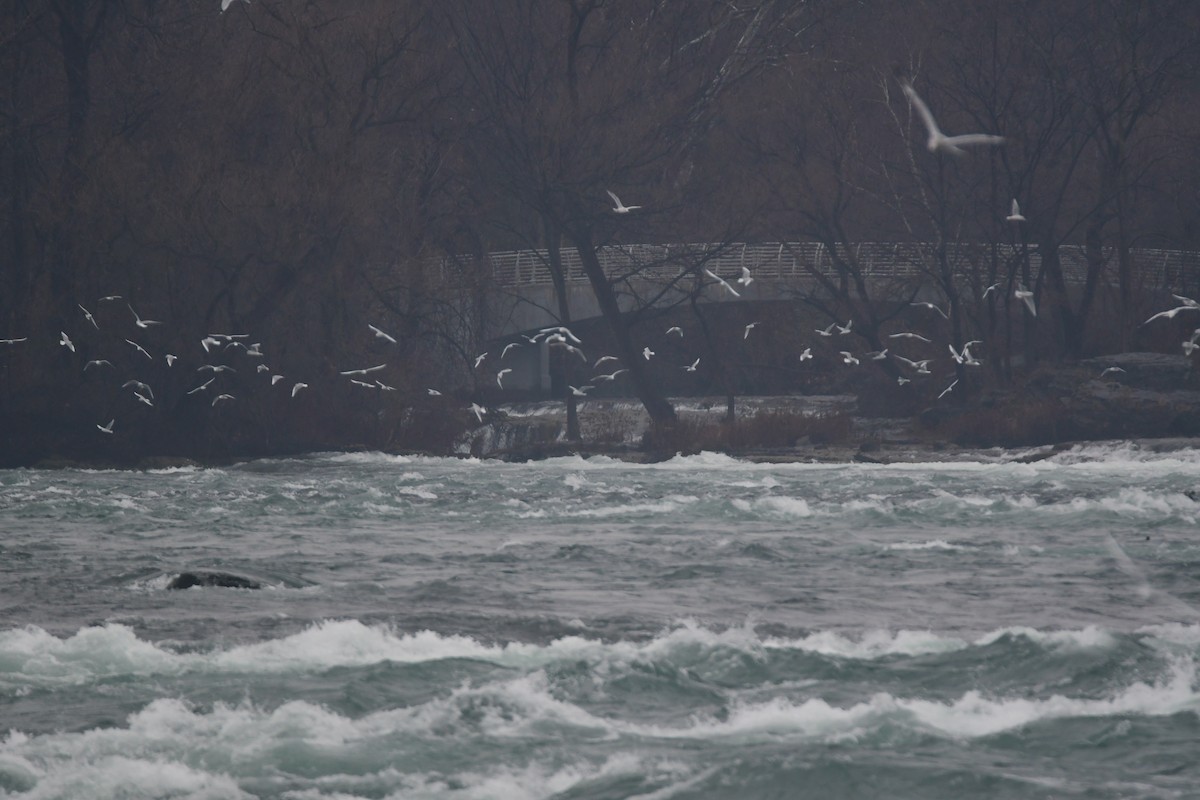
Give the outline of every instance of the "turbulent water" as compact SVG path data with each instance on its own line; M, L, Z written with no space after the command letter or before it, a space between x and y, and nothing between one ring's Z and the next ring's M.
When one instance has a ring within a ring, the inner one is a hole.
M760 465L708 454L648 466L576 457L521 465L483 461L340 454L163 472L0 471L0 797L25 798L923 798L1200 798L1200 539L1197 534L1200 451L1154 454L1129 444L1079 448L1031 465L991 461L894 465ZM258 580L264 588L167 588L177 574L200 569Z

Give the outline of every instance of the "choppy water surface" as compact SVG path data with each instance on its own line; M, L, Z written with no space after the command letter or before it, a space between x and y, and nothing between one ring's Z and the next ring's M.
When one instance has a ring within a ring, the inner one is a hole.
M0 797L43 798L967 798L1200 798L1200 540L1197 535L1200 452L1150 453L1130 444L1080 448L1034 464L978 462L898 465L758 465L707 454L649 466L575 457L526 465L359 454L255 462L229 468L156 472L0 471ZM265 589L166 589L184 570L222 571L259 580Z

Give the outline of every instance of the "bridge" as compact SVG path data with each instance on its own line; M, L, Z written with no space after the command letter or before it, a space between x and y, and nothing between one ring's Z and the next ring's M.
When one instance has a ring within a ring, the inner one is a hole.
M597 255L616 292L622 311L632 311L658 297L661 304L678 303L695 287L691 278L679 282L680 276L701 267L732 282L745 268L755 280L749 287L733 284L740 297L712 287L704 293L704 302L762 302L787 299L818 285L814 273L838 280L838 262L854 265L881 297L894 290L918 288L939 272L937 244L864 242L839 247L835 255L823 244L812 242L775 242L771 243L704 243L615 245L599 248ZM523 332L557 324L557 302L547 250L493 251L484 257L499 291L491 301L488 339L501 342ZM945 245L947 263L962 286L983 287L994 263L1002 277L1028 257L1030 274L1036 276L1042 268L1042 255L1036 246L958 243ZM1130 250L1135 286L1141 291L1166 290L1186 294L1200 289L1200 251L1136 248ZM576 249L562 248L560 253L571 315L576 322L595 317L600 313ZM1084 246L1062 245L1057 250L1065 281L1080 286L1086 279L1088 258ZM532 388L548 386L545 348L535 362L528 356L514 367L511 385ZM1110 247L1100 253L1107 263L1106 277L1115 281L1117 253ZM929 299L939 302L942 298L931 291Z

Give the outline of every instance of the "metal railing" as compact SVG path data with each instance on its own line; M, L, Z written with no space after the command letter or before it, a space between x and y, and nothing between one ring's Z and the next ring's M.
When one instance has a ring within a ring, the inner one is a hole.
M724 278L737 277L744 266L755 279L770 281L811 280L814 272L833 277L839 274L835 259L823 244L808 242L720 244L709 243L620 245L600 248L596 255L609 278L634 277L651 280L669 280L698 264ZM855 266L866 278L908 280L925 278L940 272L937 248L933 243L892 243L864 242L837 248L840 261ZM1130 250L1139 285L1193 287L1200 283L1200 252L1141 248ZM946 262L953 273L964 276L983 273L994 258L1003 266L1028 256L1033 275L1041 269L1041 254L1036 247L958 243L946 246ZM546 250L496 251L485 256L499 285L515 288L553 283ZM1084 246L1064 245L1057 249L1065 280L1082 284L1086 277L1088 262ZM587 281L576 249L562 248L561 258L567 282ZM1105 248L1101 257L1115 265L1116 252Z

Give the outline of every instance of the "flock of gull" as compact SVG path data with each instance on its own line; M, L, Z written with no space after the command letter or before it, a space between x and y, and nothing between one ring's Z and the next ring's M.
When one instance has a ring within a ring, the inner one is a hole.
M241 357L240 367L263 375L262 381L273 387L288 379L266 365L261 342L249 343L250 334L209 333L200 342L206 362L195 368L195 386L186 395L210 394L212 407L237 400L235 395L220 384L224 375L238 371L223 355L234 351ZM902 80L903 91L928 132L927 147L931 152L962 156L966 147L1003 145L1004 137L986 134L946 135L910 84ZM837 350L843 364L853 367L868 362L892 361L905 367L896 378L900 387L912 382L913 378L934 374L930 367L935 358L911 359L885 349L857 354L848 349ZM553 325L504 345L498 360L502 361L514 347L536 345L560 349L589 363L578 338L567 326ZM574 397L584 397L600 383L611 383L629 371L616 356L604 355L590 364L595 373L585 385L568 387ZM388 366L385 362L374 366L347 370L338 373L353 385L381 392L395 390L374 376ZM754 279L750 270L743 265L740 276L727 280L708 269L703 270L714 286L733 297L742 296L733 284L748 288ZM158 402L151 386L134 375L120 385L139 403L152 408ZM982 362L970 349L984 344L976 339L956 348L948 343L950 360L962 367L979 367ZM1172 295L1181 305L1152 315L1143 325L1162 319L1171 319L1184 312L1200 311L1200 302L1178 295ZM132 318L133 336L149 331L163 322L141 317L131 304L123 302ZM843 325L833 321L827 328L813 330L820 337L829 339L852 335L852 318ZM1018 282L1012 292L1031 316L1037 317L1034 293ZM82 365L84 373L116 370L109 358L91 358ZM889 333L888 339L933 344L932 340L915 331ZM643 208L639 205L626 205L614 192L608 191L615 214L624 215ZM90 310L79 304L84 330L100 331L100 324ZM134 352L150 363L156 358L137 340L121 336ZM1014 198L1005 221L1017 225L1027 222ZM1200 327L1182 345L1187 356L1200 348ZM59 345L75 354L78 347L67 331L60 331ZM372 323L367 327L376 338L396 345L396 339ZM912 302L948 320L946 311L930 301ZM514 370L506 366L495 371L495 384L503 391L505 377ZM103 434L115 434L116 416L95 426ZM106 295L97 301L102 308L124 301L120 295ZM482 424L487 409L474 401L468 408ZM295 398L309 384L291 380L290 397ZM28 337L0 338L0 345L13 346L28 341ZM698 372L700 357L678 367L689 373ZM683 328L675 325L667 329L664 336L684 338ZM476 356L473 367L477 372L490 357L487 351ZM809 345L797 356L800 362L814 359L813 348ZM169 369L181 360L173 353L164 353L162 358ZM747 340L759 322L750 322L742 330L742 340ZM640 353L647 362L658 354L647 344ZM985 288L981 298L1002 290L1001 282ZM936 396L940 399L952 391L958 383L957 377ZM1101 377L1122 371L1118 366L1103 370ZM440 390L427 388L428 396L441 396ZM222 0L223 12L234 0Z

